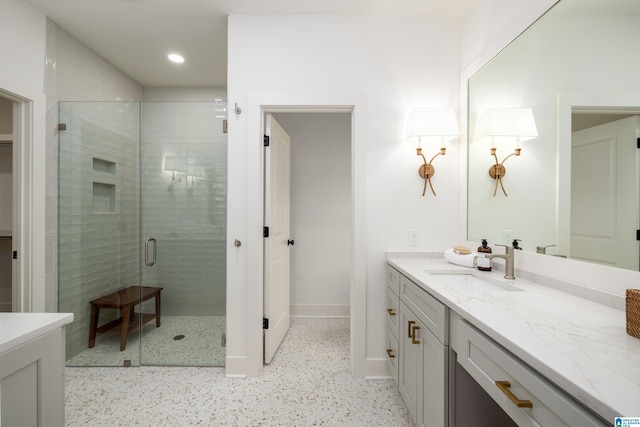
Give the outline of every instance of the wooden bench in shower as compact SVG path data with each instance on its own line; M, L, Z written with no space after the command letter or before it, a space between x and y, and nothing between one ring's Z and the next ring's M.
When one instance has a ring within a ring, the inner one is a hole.
M128 332L154 319L156 320L156 327L160 327L161 323L161 291L164 289L159 287L137 286L131 286L103 296L90 301L91 307L91 316L88 348L94 347L97 333L120 333L120 351L125 350ZM121 309L122 316L99 327L98 322L101 308ZM151 298L155 298L155 314L136 313L134 311L135 306Z

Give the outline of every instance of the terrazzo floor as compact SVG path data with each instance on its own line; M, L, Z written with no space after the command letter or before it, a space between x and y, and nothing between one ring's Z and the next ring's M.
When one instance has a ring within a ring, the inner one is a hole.
M66 406L66 426L253 426L315 426L348 427L382 426L409 427L413 424L393 380L365 380L353 378L349 368L349 319L321 319L291 318L291 327L272 363L266 366L259 378L227 379L224 375L224 368L184 367L83 368L79 367L65 367Z
M120 334L97 334L95 347L86 349L66 362L67 366L81 367L88 366L119 367L123 366L125 361L130 361L132 366L146 365L167 366L224 366L225 360L225 349L222 345L222 336L225 331L225 316L162 316L161 326L157 328L154 320L143 325L142 336L142 341L137 333L132 332L128 335L126 349L119 351Z

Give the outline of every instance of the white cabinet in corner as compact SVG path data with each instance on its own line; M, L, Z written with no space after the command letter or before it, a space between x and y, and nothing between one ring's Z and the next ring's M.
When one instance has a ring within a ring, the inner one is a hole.
M400 279L400 300L399 363L399 389L411 415L417 426L446 426L448 418L448 348L446 344L448 338L447 325L447 308L401 274Z
M64 326L73 320L73 314L57 313L0 313L0 398L0 426L64 427L64 345L65 339Z
M608 425L585 409L578 403L523 362L456 314L451 312L450 337L451 347L457 355L457 361L498 405L520 426L572 426L591 427Z

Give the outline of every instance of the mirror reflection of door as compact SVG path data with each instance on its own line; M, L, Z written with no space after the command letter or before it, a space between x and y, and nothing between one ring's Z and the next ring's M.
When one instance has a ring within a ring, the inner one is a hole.
M570 257L613 266L636 270L640 270L640 243L637 239L636 233L640 226L639 212L640 186L637 170L639 153L637 140L640 130L640 116L634 116L578 131L572 133L571 200L571 234Z

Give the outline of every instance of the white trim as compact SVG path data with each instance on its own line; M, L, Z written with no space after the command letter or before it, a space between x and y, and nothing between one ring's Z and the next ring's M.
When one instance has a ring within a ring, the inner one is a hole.
M262 360L263 264L263 251L262 238L258 233L262 229L263 183L262 141L263 117L265 112L352 112L352 135L351 139L352 161L351 171L352 176L351 290L350 345L352 375L363 378L370 374L379 375L377 366L373 371L367 371L366 348L366 304L367 298L366 281L366 160L365 156L368 131L368 100L360 94L330 93L251 94L242 113L247 120L245 147L229 147L229 167L239 164L237 156L244 156L247 170L245 188L233 187L245 191L245 200L237 195L230 197L229 213L243 207L231 205L244 202L243 210L246 216L243 227L233 217L228 218L229 239L232 243L236 237L230 233L245 234L240 251L230 244L228 251L227 302L232 307L239 303L244 305L244 312L233 313L233 308L227 310L227 328L235 334L244 332L244 338L228 336L228 354L226 366L226 376L257 376L262 370ZM230 132L243 122L244 117L230 118ZM229 180L233 181L236 177L230 173ZM230 106L236 101L229 99ZM238 233L242 228L246 233Z
M290 307L290 313L291 317L302 317L325 318L350 318L350 305L332 305L324 304L326 305L303 304L292 304Z

